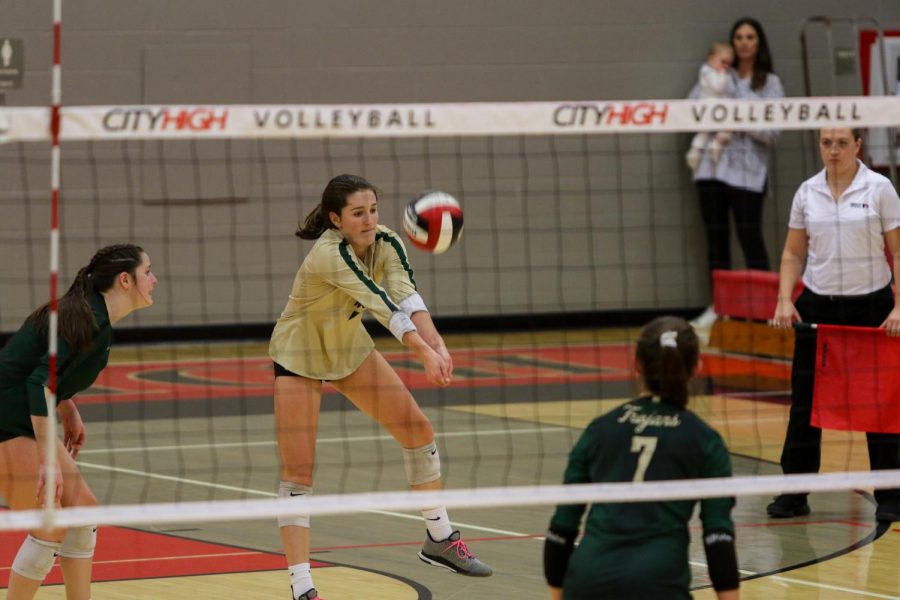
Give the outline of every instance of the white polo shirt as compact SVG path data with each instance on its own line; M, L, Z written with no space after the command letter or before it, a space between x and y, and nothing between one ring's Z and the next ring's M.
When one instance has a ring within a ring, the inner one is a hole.
M889 179L868 169L865 165L857 161L859 169L853 181L836 203L827 185L825 169L801 184L793 199L789 223L791 229L806 229L809 240L807 263L802 279L805 286L815 293L826 295L859 295L874 292L888 285L891 280L891 272L884 253L884 233L900 226L900 199Z

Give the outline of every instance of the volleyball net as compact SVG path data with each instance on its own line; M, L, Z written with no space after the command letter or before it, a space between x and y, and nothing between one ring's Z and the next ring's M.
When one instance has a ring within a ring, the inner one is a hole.
M768 338L760 319L738 313L714 334L692 407L722 432L737 460L734 481L559 487L571 443L592 418L635 395L632 345L638 322L660 314L693 314L711 302L704 236L685 154L693 131L780 129L770 172L763 232L775 266L795 189L821 167L813 133L820 127L888 128L900 124L900 98L850 97L761 101L657 100L593 102L359 105L159 106L67 107L61 111L61 277L63 288L98 247L127 240L147 249L159 280L153 307L118 324L111 363L92 388L76 399L88 427L88 444L78 458L82 471L104 508L0 514L0 529L22 529L39 522L128 524L274 516L285 507L275 496L279 470L272 421L272 371L264 336L282 309L296 270L310 246L292 236L332 176L343 172L363 175L380 189L381 223L399 231L406 202L427 190L444 190L459 199L466 217L462 241L445 254L433 256L408 248L419 290L450 342L457 378L447 389L431 388L411 355L385 341L382 349L435 425L448 489L425 503L473 507L550 504L578 499L595 502L900 486L900 473L861 473L865 441L842 437L826 475L777 477L790 383L786 338ZM0 237L5 255L0 277L0 331L10 335L46 296L50 113L43 108L0 108ZM328 389L321 416L313 514L417 508L425 497L407 493L400 450L387 432ZM745 293L767 302L769 290L750 286ZM883 160L887 149L866 147ZM485 335L500 329L518 331L501 336Z

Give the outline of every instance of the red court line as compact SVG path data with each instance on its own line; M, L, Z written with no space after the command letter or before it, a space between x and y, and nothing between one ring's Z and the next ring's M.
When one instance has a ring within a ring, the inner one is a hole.
M788 527L812 525L845 525L859 528L872 529L875 525L872 523L863 523L851 520L835 519L813 520L790 519L779 521L762 521L751 523L735 523L735 527L739 529L744 528L773 527ZM697 526L693 526L689 529L696 531L701 531L703 527Z
M363 544L347 545L316 548L311 549L311 553L319 552L347 550L362 549L386 547L413 546L422 546L422 540L408 541L383 543ZM467 543L517 540L542 538L544 534L522 534L524 535L491 537L469 538L462 540Z
M746 523L736 526L740 528L765 527L787 527L805 525L843 525L860 528L871 529L875 527L875 523L863 523L850 520L835 519L833 520L792 520L789 522L768 522Z
M283 555L188 539L162 534L118 527L101 527L98 533L98 543L94 560L93 581L112 581L179 576L249 572L285 569L286 563ZM0 532L0 565L11 565L18 548L25 536L24 532ZM44 582L51 584L62 583L61 573L57 563ZM8 566L0 569L0 588L7 587L10 570ZM313 561L311 567L328 567L328 563Z
M735 527L739 529L744 528L769 527L791 527L803 525L846 525L860 528L871 529L874 525L855 521L839 520L794 520L778 522L736 523ZM311 549L311 553L375 548L407 546L418 546L422 544L421 540L395 542L362 544L320 547ZM522 534L524 535L466 538L465 543L474 543L500 541L508 541L543 538L545 534ZM699 526L691 526L690 530L699 531L703 528ZM896 532L900 533L900 529L895 529Z

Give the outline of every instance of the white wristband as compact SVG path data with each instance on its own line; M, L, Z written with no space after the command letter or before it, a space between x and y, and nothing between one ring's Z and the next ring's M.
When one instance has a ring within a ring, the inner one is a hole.
M410 318L405 312L397 311L392 314L389 320L388 327L391 332L401 343L404 335L405 334L412 331L417 331L416 327L413 323Z
M411 316L416 312L429 312L421 296L417 293L413 293L398 304L405 314Z

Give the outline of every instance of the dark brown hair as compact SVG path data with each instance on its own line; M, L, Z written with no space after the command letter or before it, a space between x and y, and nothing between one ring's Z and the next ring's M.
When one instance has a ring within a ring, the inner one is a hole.
M636 359L640 366L644 383L648 390L676 408L685 409L688 399L687 383L694 373L699 360L699 344L697 336L692 327L683 319L670 316L663 316L652 321L643 328L637 342Z
M135 277L137 268L141 262L142 248L132 244L119 244L105 247L97 251L88 264L80 269L68 290L58 301L58 331L73 353L84 351L90 347L94 333L98 327L87 299L90 292L102 293L112 288L118 275L125 272ZM49 302L38 308L28 317L28 321L35 327L40 334L46 335L48 326Z
M734 37L737 29L744 25L750 25L755 31L758 38L757 54L754 59L753 72L751 82L751 89L758 90L765 86L768 74L773 72L773 62L765 33L760 22L750 17L744 17L737 20L732 27L729 37L729 40L737 56L737 53L734 47Z
M858 141L863 138L864 132L863 128L837 127L827 127L819 129L818 135L821 139L822 132L827 129L846 129L851 131L852 138L856 141Z
M347 198L354 193L363 190L370 190L375 194L377 200L378 193L377 189L363 177L347 174L342 174L331 179L324 189L321 201L306 218L302 225L298 224L298 228L295 235L303 239L309 240L318 239L325 230L335 228L329 217L331 211L340 215L342 209L347 203Z

